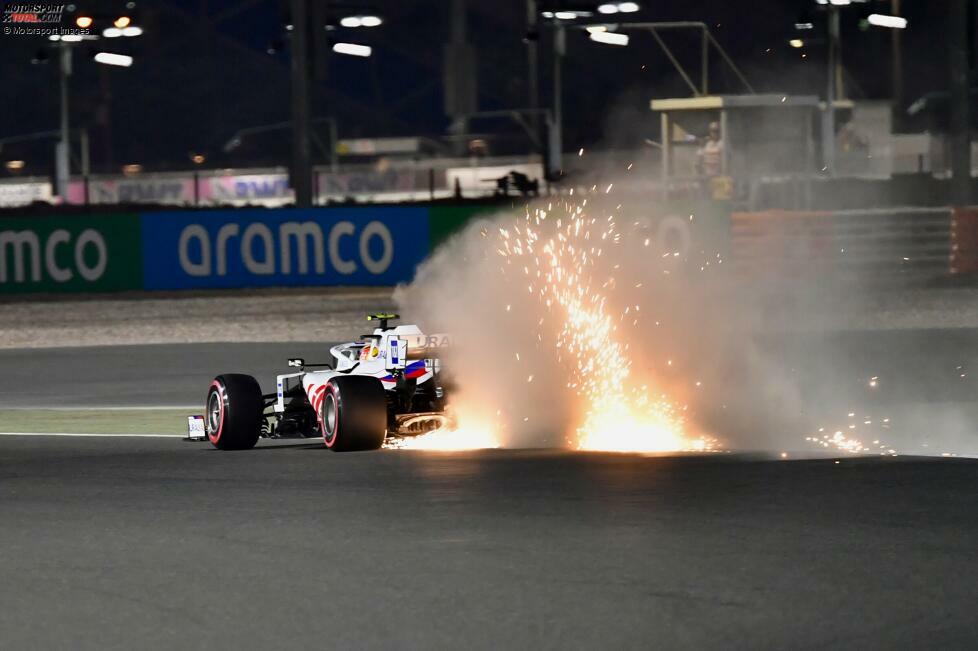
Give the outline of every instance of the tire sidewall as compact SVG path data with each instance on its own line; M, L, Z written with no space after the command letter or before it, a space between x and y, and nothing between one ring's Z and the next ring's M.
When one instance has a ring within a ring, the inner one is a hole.
M225 374L216 377L211 384L205 405L207 436L213 446L222 450L241 450L253 448L261 436L261 422L264 406L260 386L253 376L239 374ZM211 401L216 395L219 407L216 428L210 428Z
M220 408L219 415L217 433L207 432L208 438L214 446L220 447L221 438L225 431L228 411L227 398L227 392L223 383L219 380L215 379L210 386L205 406L207 417L206 423L208 428L210 427L210 405L212 396L216 393L218 397L218 403Z
M342 410L340 401L339 392L333 382L328 382L325 391L320 407L320 421L324 443L328 449L336 447L339 440ZM334 427L332 432L332 436L328 436L327 429L326 409L327 401L332 399L334 406Z
M343 376L331 378L325 386L323 398L318 405L318 416L326 447L333 451L360 451L380 449L386 437L387 413L387 398L382 383L376 378L364 376ZM334 402L336 411L333 429L329 438L326 429L326 409L331 398Z

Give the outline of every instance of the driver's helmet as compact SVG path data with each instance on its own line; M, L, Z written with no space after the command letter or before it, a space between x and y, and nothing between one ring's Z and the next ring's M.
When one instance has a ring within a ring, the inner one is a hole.
M360 361L367 361L372 359L376 359L379 355L379 349L375 343L371 343L365 345L360 352Z

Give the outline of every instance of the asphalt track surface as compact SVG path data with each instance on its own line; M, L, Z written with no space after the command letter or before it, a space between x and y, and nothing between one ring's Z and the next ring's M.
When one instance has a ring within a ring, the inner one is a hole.
M174 438L0 437L0 648L691 648L976 648L978 623L974 611L978 569L978 462L964 459L880 458L784 461L732 455L670 458L526 450L441 453L396 450L351 454L332 454L316 442L264 442L253 452L225 453ZM252 343L99 347L0 351L0 407L156 406L195 405L217 371L252 372L267 386L289 356L326 360L329 345ZM891 377L889 399L975 401L971 376L958 380L957 366L978 367L978 330L839 334L837 347L854 362ZM804 359L804 343L771 342Z
M670 458L535 451L331 453L312 443L265 445L251 452L226 453L176 439L0 437L0 595L0 648L130 649L135 648L723 648L974 648L978 635L974 612L978 559L978 463L968 460L872 459L769 461L740 457Z
M268 393L274 390L276 374L290 372L286 361L291 357L304 357L308 363L331 361L328 343L238 343L170 344L135 346L108 346L22 350L0 350L0 407L84 407L119 406L156 407L202 405L211 380L220 372L239 372L254 375Z
M0 408L129 406L150 407L185 406L201 404L212 377L221 372L240 372L256 376L265 390L272 391L276 374L288 372L288 357L304 357L308 363L331 361L328 342L294 343L221 343L133 345L0 350ZM852 331L819 336L799 335L766 338L763 344L787 360L797 357L800 374L813 365L811 360L829 355L837 367L843 359L845 368L832 373L841 383L848 378L854 385L846 389L855 393L863 389L867 375L884 376L887 388L881 399L894 401L973 402L978 398L978 329L932 329L882 331ZM817 392L817 383L824 383L825 373L815 373L810 380L797 378L807 393Z

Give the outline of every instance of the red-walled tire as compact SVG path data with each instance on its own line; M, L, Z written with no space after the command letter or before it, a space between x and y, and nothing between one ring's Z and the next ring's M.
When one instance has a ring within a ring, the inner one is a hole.
M329 449L336 451L351 451L374 450L381 448L386 437L387 419L387 397L381 381L375 378L362 376L343 376L332 378L328 383L319 409L324 441Z
M210 386L205 407L205 429L209 440L216 447L223 450L240 450L253 448L260 437L264 406L263 396L258 382L251 376L240 374L226 374L217 377Z

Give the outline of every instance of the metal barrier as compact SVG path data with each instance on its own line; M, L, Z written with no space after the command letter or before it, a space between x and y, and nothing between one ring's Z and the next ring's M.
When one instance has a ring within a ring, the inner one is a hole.
M902 280L926 280L946 276L951 270L952 213L949 208L929 209L906 208L902 209L820 212L769 211L757 213L733 213L731 220L731 248L733 267L739 276L751 278L795 278L856 277L873 281ZM978 262L978 244L974 256Z

